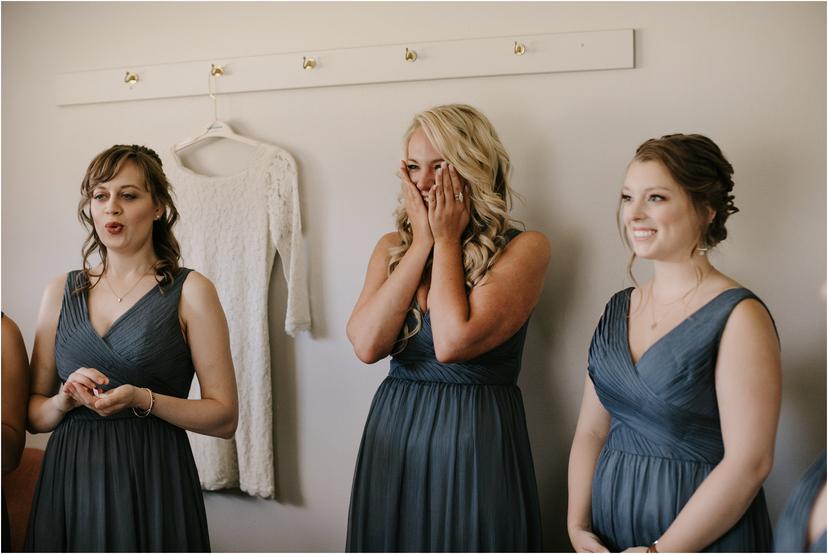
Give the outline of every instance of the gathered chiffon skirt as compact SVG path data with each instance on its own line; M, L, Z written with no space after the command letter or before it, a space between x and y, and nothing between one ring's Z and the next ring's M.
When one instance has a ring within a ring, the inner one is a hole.
M34 551L210 551L206 514L197 471L185 431L153 416L140 419L127 410L105 419L82 407L69 412L53 433L46 449L40 478L35 491L27 535L26 550Z
M605 448L600 455L592 486L593 530L609 550L617 552L633 546L647 546L660 537L673 522L681 510L716 465L706 463L653 456L610 448ZM773 552L772 529L768 514L764 493L761 488L744 515L727 533L705 548L704 552Z
M489 385L420 381L388 377L378 389L368 417L356 466L349 517L347 551L539 551L541 547L541 522L534 470L520 391L516 385Z

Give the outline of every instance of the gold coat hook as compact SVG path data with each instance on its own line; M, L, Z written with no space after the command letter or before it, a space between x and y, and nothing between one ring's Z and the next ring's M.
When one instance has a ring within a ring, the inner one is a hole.
M307 70L311 70L312 69L316 66L316 62L315 58L312 57L308 58L304 56L303 57L303 61L302 65L303 69Z
M514 43L513 50L515 55L521 56L526 52L526 48L524 44L516 41Z
M211 66L210 75L214 77L218 76L222 76L224 73L224 67L221 65L211 64Z
M124 83L131 85L133 85L137 83L139 79L138 74L126 70L124 78Z
M404 58L406 62L413 62L417 60L417 55L416 51L408 49L406 46Z

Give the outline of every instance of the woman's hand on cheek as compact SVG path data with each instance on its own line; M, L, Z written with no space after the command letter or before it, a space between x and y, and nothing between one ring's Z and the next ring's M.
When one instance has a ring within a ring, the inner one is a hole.
M459 243L470 219L470 199L468 195L468 189L463 180L452 165L448 164L441 167L437 172L434 185L429 192L429 200L428 217L435 242L444 241L454 241Z
M405 162L401 160L400 171L400 175L402 183L402 188L406 211L411 225L413 237L413 242L432 245L434 240L430 226L429 219L428 208L419 190L411 179Z

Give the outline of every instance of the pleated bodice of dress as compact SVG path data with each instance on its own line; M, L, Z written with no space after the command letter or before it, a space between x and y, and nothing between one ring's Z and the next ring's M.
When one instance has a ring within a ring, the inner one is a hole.
M422 314L422 326L419 332L410 338L404 350L391 358L389 377L418 381L427 381L445 383L494 385L515 385L520 372L523 347L525 340L528 321L507 341L494 349L466 362L452 363L442 363L437 360L433 340L433 334L429 311ZM409 314L407 321L408 328L413 328L416 322L413 315Z
M182 268L174 282L164 287L155 286L118 318L103 336L98 335L91 323L88 310L88 296L86 292L74 293L84 278L81 271L69 273L56 337L55 354L58 376L64 382L79 367L94 367L111 379L105 389L112 389L124 384L150 388L157 393L183 398L187 398L195 370L192 361L190 351L183 337L178 316L178 301L183 283L191 269Z
M589 356L589 374L602 405L612 416L610 431L596 468L592 491L593 529L612 551L648 545L661 536L704 479L723 458L724 451L715 386L715 370L720 339L730 314L738 303L748 298L759 299L745 288L724 290L656 342L634 364L629 347L628 317L632 287L614 295L609 302L593 336ZM770 524L763 494L760 490L747 512L731 530L708 547L707 551L768 551L772 546Z
M197 471L185 430L152 415L140 419L128 408L105 418L81 405L67 413L53 431L46 448L41 472L34 495L27 534L26 551L210 551L206 514ZM55 342L55 356L58 376L62 382L80 367L95 368L109 377L106 391L125 384L149 388L156 393L186 399L194 373L192 359L180 326L178 311L181 288L190 270L182 268L170 284L154 287L117 319L105 336L98 335L89 318L86 292L74 293L84 276L79 270L68 274Z

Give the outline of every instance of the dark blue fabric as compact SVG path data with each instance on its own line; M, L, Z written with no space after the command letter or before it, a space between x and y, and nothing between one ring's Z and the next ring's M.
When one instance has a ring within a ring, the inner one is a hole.
M429 313L424 313L421 331L410 339L405 349L392 358L390 372L376 393L367 420L356 465L349 513L347 551L539 551L542 546L539 502L521 392L516 386L527 324L503 344L465 363L442 364L436 359Z
M745 288L727 289L698 310L650 347L635 365L632 361L628 340L628 322L631 288L619 292L611 298L593 336L589 356L589 374L601 403L612 417L609 435L599 458L592 484L592 514L593 530L610 550L619 551L630 547L649 545L663 534L701 483L721 460L724 453L714 381L719 342L727 320L734 307L743 300L757 297ZM706 551L765 552L772 549L772 534L764 493L761 489L742 518L724 535L707 547Z
M775 528L775 552L826 552L826 534L825 530L812 544L808 545L808 534L811 515L815 500L826 483L826 453L825 450L809 468L792 494Z
M199 480L186 431L153 416L138 418L128 409L105 418L82 406L69 412L51 434L45 453L41 473L34 496L25 549L32 551L210 551L205 509ZM58 374L62 382L79 367L94 367L110 378L109 389L125 384L151 388L154 392L186 399L195 370L180 327L178 310L181 288L190 269L182 269L169 286L153 288L114 323L105 336L98 336L89 319L86 293L73 293L84 277L80 271L68 275L56 337L55 354Z

